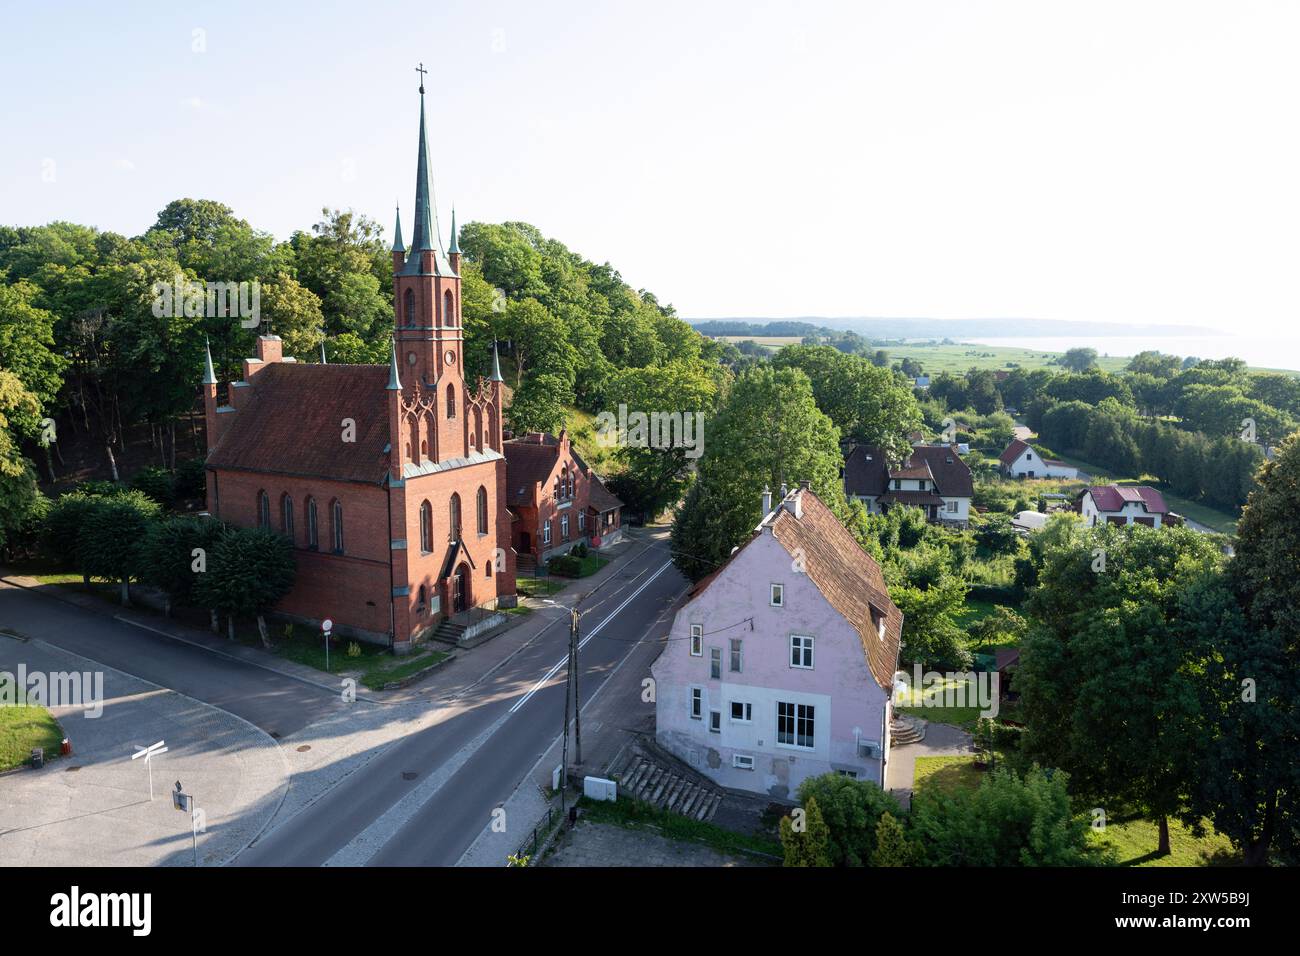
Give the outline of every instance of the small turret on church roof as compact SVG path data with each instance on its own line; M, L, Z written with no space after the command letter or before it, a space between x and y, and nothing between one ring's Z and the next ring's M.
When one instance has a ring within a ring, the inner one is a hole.
M391 251L396 252L406 252L405 247L403 242L400 217L400 206L397 206L394 244Z
M494 339L493 352L493 361L492 372L490 377L490 381L497 382L503 381L500 369L499 362L498 346Z
M217 381L210 352L210 347L205 337L205 373L201 384L208 385L216 385Z
M392 347L390 367L390 375L389 382L386 389L400 391L402 387L400 382L397 357L396 342L394 341Z
M452 209L451 226L450 245L448 249L448 254L455 254L459 255L461 252L458 242L458 232L454 205Z

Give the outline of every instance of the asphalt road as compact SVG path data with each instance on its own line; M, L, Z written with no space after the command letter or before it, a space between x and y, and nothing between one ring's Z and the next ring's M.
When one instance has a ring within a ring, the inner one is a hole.
M0 625L213 705L240 716L274 736L286 736L345 706L337 695L281 674L197 648L88 610L0 582Z
M269 831L236 859L235 865L308 866L344 860L382 866L453 866L490 820L493 809L502 804L562 730L568 615L556 608L554 621L537 639L458 701L445 706L444 719L395 743L296 816ZM669 563L665 548L656 545L631 560L583 605L579 687L582 701L589 700L622 659L634 650L662 610L681 594L686 582ZM359 836L365 849L357 850Z

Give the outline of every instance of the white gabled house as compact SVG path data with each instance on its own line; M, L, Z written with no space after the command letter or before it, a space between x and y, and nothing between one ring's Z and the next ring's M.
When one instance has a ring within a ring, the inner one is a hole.
M1011 477L1022 478L1049 477L1056 478L1073 479L1078 477L1077 469L1059 460L1044 458L1031 444L1015 438L999 457L1000 467L1003 474Z
M1089 487L1080 494L1079 511L1086 525L1110 524L1119 525L1140 524L1158 528L1170 521L1170 513L1160 491L1146 486L1128 486L1111 485Z

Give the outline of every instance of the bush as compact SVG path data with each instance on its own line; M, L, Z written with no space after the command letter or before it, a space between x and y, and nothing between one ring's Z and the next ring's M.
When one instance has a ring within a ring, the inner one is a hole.
M79 489L60 497L50 505L39 535L41 550L61 568L67 570L80 567L77 548L78 536L91 510L101 497Z
M131 487L163 506L170 506L175 496L175 481L171 473L165 469L151 466L142 469L131 479Z
M129 580L141 576L143 547L152 523L158 519L161 510L158 504L137 490L113 496L92 499L77 537L77 558L84 575L118 580L121 584L121 599L124 606L129 604Z
M181 462L177 467L175 478L175 497L180 500L195 499L204 499L206 495L206 481L205 458L195 458Z
M883 814L888 813L900 818L903 813L896 800L875 783L829 773L807 779L798 787L798 800L807 809L814 800L830 832L829 857L832 865L844 867L867 866L875 851L877 826Z

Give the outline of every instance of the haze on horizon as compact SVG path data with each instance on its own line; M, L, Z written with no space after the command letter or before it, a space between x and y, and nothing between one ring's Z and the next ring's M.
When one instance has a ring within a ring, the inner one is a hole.
M687 317L908 316L948 319L995 316L1209 326L1254 336L1293 334L1300 305L1294 265L1300 258L1300 130L1292 120L1300 77L1300 4L1257 0L1069 4L1039 0L913 2L494 3L108 5L67 11L32 3L8 10L0 47L7 148L0 153L0 224L31 225L64 219L130 235L144 231L167 201L184 196L217 199L280 239L319 220L321 206L356 208L391 230L394 200L411 209L418 105L416 63L427 66L434 174L444 229L454 201L461 221L526 220L587 258L609 262ZM53 159L55 182L41 178Z

